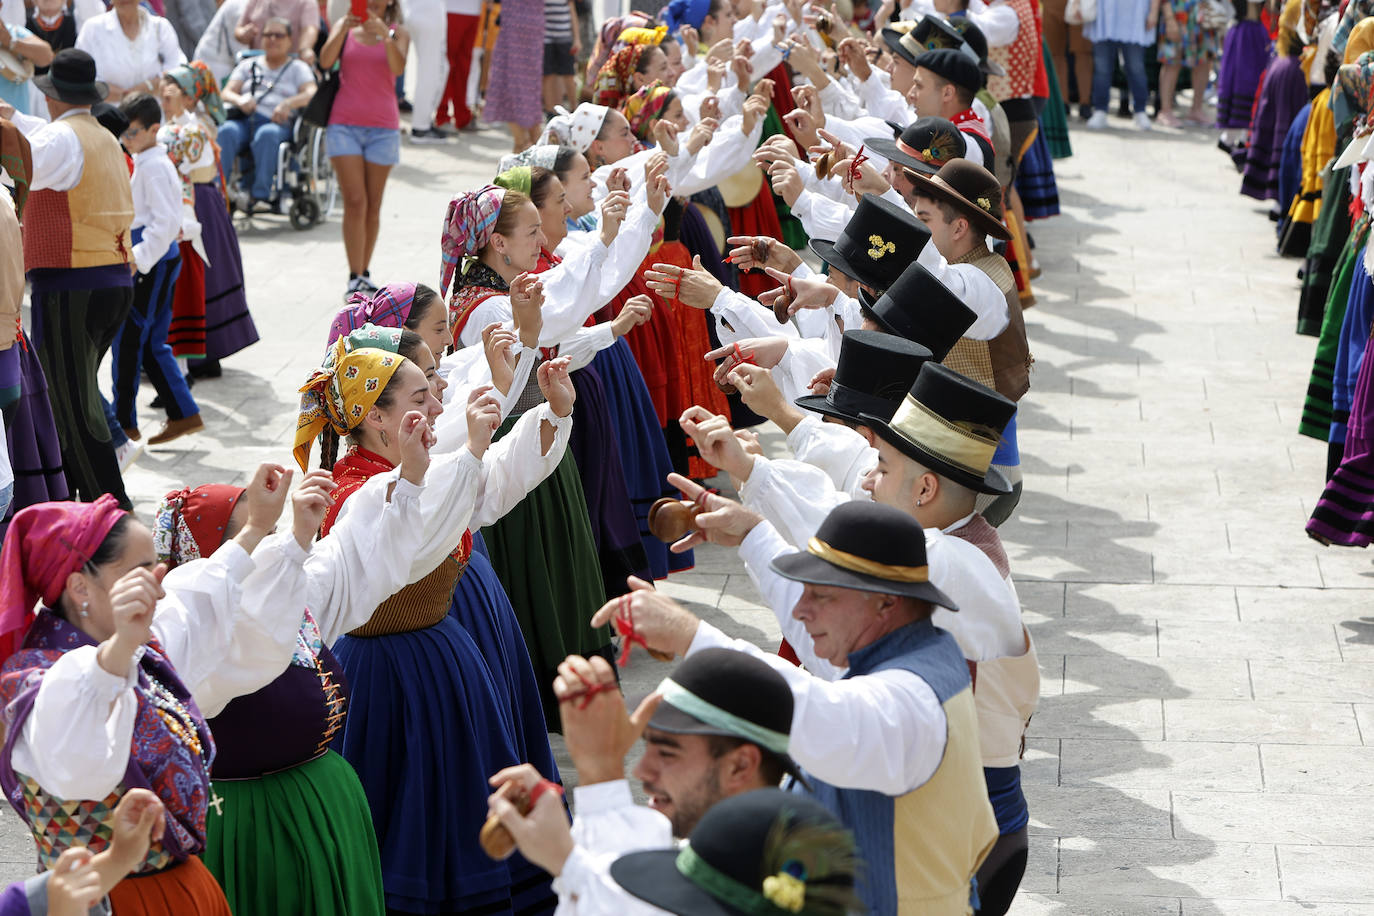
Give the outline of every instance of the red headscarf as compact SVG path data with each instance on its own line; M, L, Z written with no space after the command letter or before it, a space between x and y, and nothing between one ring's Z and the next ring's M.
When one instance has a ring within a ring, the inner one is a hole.
M104 494L92 503L66 502L39 503L23 509L14 516L0 551L0 658L8 657L16 648L34 618L34 607L40 601L50 607L55 605L63 592L68 576L85 566L118 521L126 515L112 495Z
M159 504L154 525L155 546L159 561L172 567L213 554L223 542L230 517L244 491L242 487L210 483L193 489L183 489L169 492Z

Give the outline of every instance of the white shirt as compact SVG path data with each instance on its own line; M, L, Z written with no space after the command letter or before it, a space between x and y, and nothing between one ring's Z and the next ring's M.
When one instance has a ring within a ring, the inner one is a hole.
M32 176L30 191L46 189L57 191L71 190L80 182L84 168L84 151L74 131L61 122L69 117L80 114L90 114L89 107L68 110L52 122L37 117L16 112L10 119L29 141L32 158Z
M1013 8L1001 3L988 4L982 0L970 0L966 15L983 33L990 48L1012 44L1019 31L1019 21ZM936 10L932 0L911 0L910 4L900 12L899 18L905 20L919 20L928 14L944 19L949 18Z
M552 885L560 898L556 916L602 916L608 914L639 916L665 912L629 894L610 875L610 866L622 855L643 850L672 848L673 844L671 825L667 818L653 809L634 804L628 781L621 779L573 788L574 821L571 829L575 847Z
M134 171L131 177L131 188L134 207L133 229L142 229L141 239L133 248L134 259L140 273L148 274L176 241L183 223L183 205L181 181L175 167L169 158L165 147L158 143L134 156Z
M180 47L173 26L166 20L139 8L140 32L132 42L127 38L114 10L96 16L85 23L78 33L76 47L89 53L95 60L98 79L126 89L155 78L180 64L186 63L186 58Z
M963 336L975 340L990 340L998 336L1010 324L1006 296L986 272L972 264L950 264L931 242L924 246L916 260L976 314L975 322L965 331Z

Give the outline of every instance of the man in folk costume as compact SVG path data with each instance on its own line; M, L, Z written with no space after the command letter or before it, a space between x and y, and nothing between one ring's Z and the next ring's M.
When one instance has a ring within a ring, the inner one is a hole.
M987 340L962 339L943 362L953 369L1016 402L1029 390L1029 371L1032 364L1019 296L1012 271L1004 257L988 249L987 237L1006 240L1011 236L1003 222L1002 190L992 173L965 160L953 160L933 176L910 172L915 190L915 213L931 229L933 244L951 264L971 264L990 276L1005 297L1007 322L1001 331ZM996 527L1007 519L1020 501L1021 476L1016 419L1011 417L993 462L1012 484L1012 492L981 507L982 514Z
M33 339L46 376L70 486L84 500L94 500L102 493L112 493L123 508L130 509L95 376L100 363L130 309L132 298L132 197L125 158L116 139L91 115L90 106L107 96L108 85L95 79L95 62L87 52L69 48L57 54L48 73L33 80L45 95L52 121L14 113L11 107L0 103L0 117L10 117L27 138L32 149L33 177L24 222L24 265L32 289Z
M955 639L930 621L935 607L957 610L953 602L929 581L925 533L909 513L857 500L834 509L802 552L780 555L770 564L775 574L802 584L802 592L790 615L805 628L799 653L820 659L844 676L829 681L766 653L747 641L731 639L672 600L646 587L637 589L627 598L637 631L651 648L692 656L712 648L734 648L765 660L788 681L795 701L789 750L808 780L802 788L826 805L855 834L866 868L858 889L869 912L907 916L966 916L973 912L973 876L995 842L998 830L980 770L977 719L967 665ZM715 529L713 541L737 544L743 530ZM617 603L608 603L593 621L611 620L618 612ZM748 520L752 512L730 512L735 522Z
M941 48L927 51L916 59L916 76L908 96L920 117L940 117L952 121L969 142L965 157L986 168L996 161L989 127L973 108L974 99L984 82L978 62L965 44L964 49Z

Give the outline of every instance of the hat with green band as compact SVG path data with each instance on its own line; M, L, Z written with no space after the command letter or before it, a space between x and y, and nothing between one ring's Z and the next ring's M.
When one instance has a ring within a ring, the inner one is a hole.
M700 916L841 916L859 907L855 889L858 856L853 837L823 805L804 795L774 789L761 789L728 798L714 805L702 818L683 849L637 852L622 857L611 865L611 877L632 895L668 912Z
M664 699L649 722L649 728L677 734L715 735L738 738L755 744L778 757L790 774L801 776L789 755L788 746L794 700L786 680L765 662L746 653L726 648L712 648L693 653L657 689Z

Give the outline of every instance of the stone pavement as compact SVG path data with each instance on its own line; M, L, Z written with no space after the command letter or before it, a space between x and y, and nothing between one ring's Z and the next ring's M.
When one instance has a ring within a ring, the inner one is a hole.
M1037 363L1020 422L1027 491L1017 518L1002 529L1042 664L1043 688L1024 767L1034 834L1018 914L1248 914L1374 914L1374 746L1374 618L1366 609L1374 579L1367 553L1319 547L1302 530L1322 485L1325 446L1295 433L1315 342L1294 335L1297 263L1273 255L1274 234L1260 207L1238 195L1239 178L1205 132L1115 130L1073 134L1075 157L1056 163L1064 214L1033 227L1044 272L1026 322ZM264 341L225 363L225 378L195 387L209 430L142 456L127 477L142 514L172 485L241 481L259 460L289 464L297 388L320 354L346 275L336 218L302 234L269 219L240 232L252 304ZM407 147L389 186L374 274L437 284L439 229L449 195L486 179L508 141L496 131L468 135L450 148ZM673 578L666 590L735 634L774 647L779 630L731 551L700 550L696 570ZM0 815L0 878L19 877L32 868L31 844L9 810ZM632 701L650 691L666 667L636 653L626 679Z

